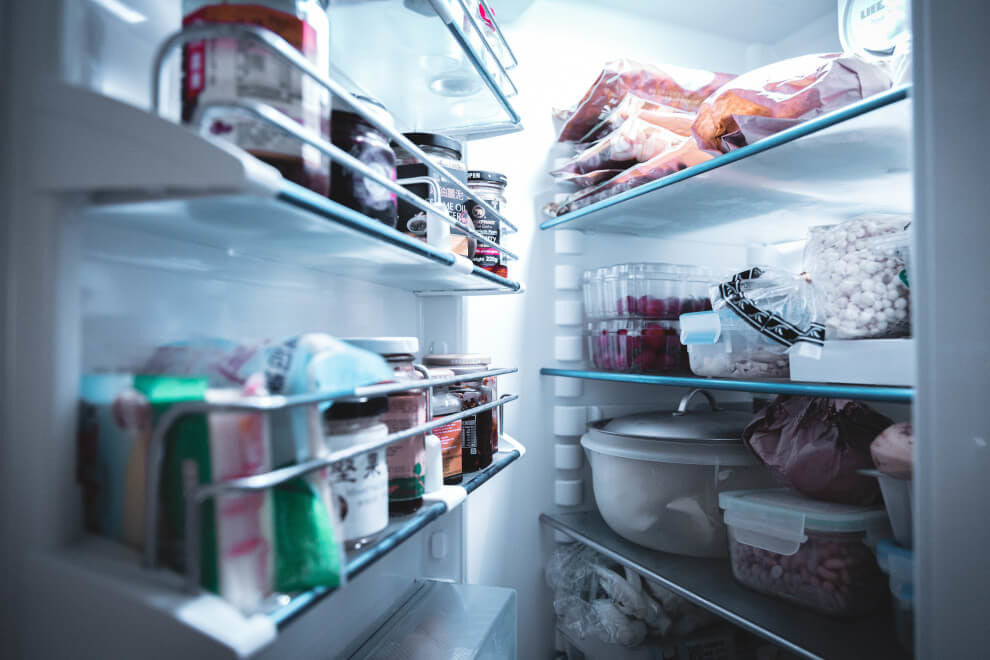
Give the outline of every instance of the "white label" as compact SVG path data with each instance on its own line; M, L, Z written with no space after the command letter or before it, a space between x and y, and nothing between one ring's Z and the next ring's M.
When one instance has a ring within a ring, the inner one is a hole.
M342 524L345 540L357 540L373 534L383 529L388 524L388 474L385 448L336 463L329 468L331 482L339 516Z

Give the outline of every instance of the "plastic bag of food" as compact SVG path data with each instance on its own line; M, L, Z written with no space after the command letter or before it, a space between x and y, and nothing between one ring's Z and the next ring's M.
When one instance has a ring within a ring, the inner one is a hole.
M689 137L649 160L629 168L600 184L580 190L568 196L559 203L549 204L544 211L552 216L559 216L621 193L634 188L711 159L711 155L699 149Z
M811 230L804 254L804 269L824 298L827 334L829 339L850 339L906 336L910 334L910 294L908 277L910 218L906 216L877 214L863 216L832 226L816 227Z
M683 143L686 138L661 127L652 124L633 116L617 129L563 164L550 173L555 177L572 174L584 174L598 170L612 169L623 170L669 151Z
M891 86L890 76L884 68L848 54L833 53L807 55L774 63L743 74L721 87L700 105L693 132L700 147L715 152L728 152L808 119L837 109L885 90Z
M554 175L556 179L557 183L562 183L571 184L581 189L591 187L607 181L621 173L622 169L602 169L581 174L575 173L563 173Z
M595 142L617 129L629 119L636 117L655 125L660 126L677 134L687 137L692 135L691 130L696 114L661 103L637 91L633 91L626 94L610 113L606 116L585 135L576 142L582 143Z
M913 446L914 442L912 422L901 422L888 427L873 440L870 446L871 456L878 470L890 476L900 479L911 479L913 471Z
M880 492L876 479L859 473L861 469L874 468L869 446L877 435L892 424L892 420L860 402L840 399L797 397L782 395L762 410L743 432L743 440L781 483L809 497L846 504L868 506L880 503Z
M596 80L585 94L571 110L557 115L567 117L558 137L560 142L580 140L593 128L606 117L628 92L637 91L659 103L683 110L694 111L704 99L726 82L732 80L732 75L666 65L662 68L643 64L627 59L618 59L606 63Z

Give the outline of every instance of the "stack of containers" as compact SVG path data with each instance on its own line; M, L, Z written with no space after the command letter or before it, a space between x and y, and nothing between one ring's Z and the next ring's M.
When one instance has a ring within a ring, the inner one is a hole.
M688 365L686 350L680 343L679 317L682 313L711 309L706 289L711 278L708 270L691 266L662 263L626 263L585 271L583 281L588 352L590 360L596 368L610 371L656 373L685 371Z

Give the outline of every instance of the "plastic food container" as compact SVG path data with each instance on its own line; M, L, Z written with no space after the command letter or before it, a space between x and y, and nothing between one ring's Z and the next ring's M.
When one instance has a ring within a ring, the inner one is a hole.
M892 596L892 604L895 629L898 640L904 648L912 652L914 648L914 570L913 551L899 546L888 539L877 543L877 561L880 568L889 575L889 585Z
M596 368L610 371L652 373L683 372L687 370L688 358L686 348L680 344L679 323L666 321L627 318L587 322L586 327L586 338L589 358Z
M709 393L696 389L682 399L677 411L648 413L594 422L581 440L591 467L595 498L603 520L619 535L635 543L660 551L703 557L723 557L727 555L726 531L719 508L718 498L721 491L742 488L768 487L774 482L768 471L755 460L740 441L742 430L751 417L748 413L719 409ZM688 411L689 401L699 392L709 400L710 408L704 411Z
M885 506L894 536L898 544L907 548L913 548L912 510L913 512L912 495L913 484L911 479L901 479L883 473L877 470L862 470L861 473L876 477L879 483Z
M870 546L889 533L886 513L880 508L852 506L810 499L786 489L722 492L718 502L725 511L725 522L729 529L729 547L733 573L736 579L749 588L785 599L833 616L856 616L871 612L883 599L886 585Z
M706 290L711 276L707 269L683 265L660 263L626 263L584 272L586 315L591 318L610 317L632 317L676 321L681 313L712 309Z
M789 357L785 347L767 338L731 312L719 312L707 311L680 315L680 340L687 348L690 369L695 375L711 377L760 378L789 378Z

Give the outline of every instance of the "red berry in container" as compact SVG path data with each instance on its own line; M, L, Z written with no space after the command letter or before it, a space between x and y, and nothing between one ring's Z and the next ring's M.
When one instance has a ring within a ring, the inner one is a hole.
M666 314L662 317L671 320L677 320L681 313L681 299L676 297L669 297L664 301Z

